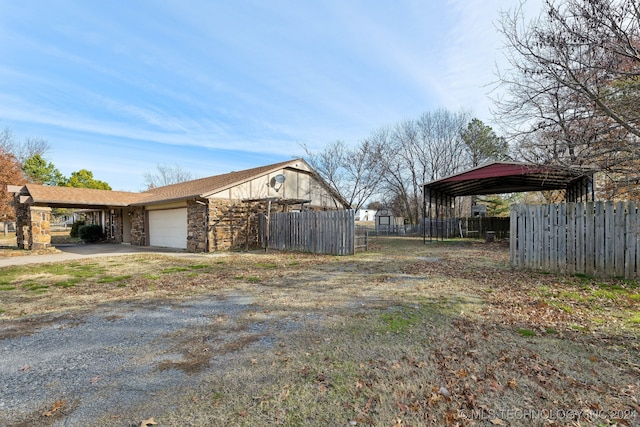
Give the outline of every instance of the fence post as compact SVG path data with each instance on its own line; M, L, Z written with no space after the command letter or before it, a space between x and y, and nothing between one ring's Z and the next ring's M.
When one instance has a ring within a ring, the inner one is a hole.
M591 202L587 202L586 220L587 224L585 231L586 243L587 243L585 251L586 257L586 264L585 273L592 277L595 274L597 266L596 255L597 246L599 243L601 248L603 243L604 242L598 242L596 227L596 217L597 203Z
M613 246L614 256L613 254L614 262L615 277L623 277L625 273L625 263L624 259L625 253L625 207L622 201L616 203L614 217L614 237L613 235L614 242Z
M624 274L625 279L634 279L637 275L637 270L640 266L636 264L638 235L638 222L635 202L631 201L628 204L626 214L626 228L625 232L626 236L626 242Z
M533 239L534 241L532 246L534 253L534 268L539 269L542 267L544 251L542 248L543 236L544 231L542 210L540 205L536 205L534 209L534 222Z
M584 216L585 214L585 207L583 203L578 203L576 206L576 242L575 240L576 250L575 254L576 258L576 267L575 272L581 274L585 273L586 254L585 249L585 229L586 229Z

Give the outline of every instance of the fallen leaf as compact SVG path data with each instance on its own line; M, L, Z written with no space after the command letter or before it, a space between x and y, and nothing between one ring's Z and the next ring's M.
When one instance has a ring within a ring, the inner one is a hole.
M140 427L147 427L151 425L157 425L157 421L156 423L153 417L149 418L149 419L141 421Z
M453 425L454 422L458 419L457 412L452 410L446 410L444 416L444 420L446 425Z
M489 388L493 391L498 392L500 392L504 390L504 388L501 384L494 380L489 384Z
M43 415L47 417L51 417L57 411L65 406L66 402L64 400L60 400L55 402L50 410L45 412Z
M489 421L494 425L505 426L506 424L502 420L498 418L495 418Z
M462 378L466 378L468 375L468 371L464 368L454 373L459 377Z

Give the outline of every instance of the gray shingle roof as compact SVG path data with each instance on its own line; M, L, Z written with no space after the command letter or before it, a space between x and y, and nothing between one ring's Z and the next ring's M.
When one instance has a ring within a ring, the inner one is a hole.
M302 161L298 159L245 170L218 175L160 187L143 192L144 198L137 202L132 203L139 205L170 201L175 200L182 200L206 195L223 190L250 180L256 176L263 175L282 168L293 163Z
M67 187L47 186L27 183L26 188L34 203L43 203L68 207L107 206L122 207L134 205L140 206L150 204L183 200L206 196L246 182L258 176L267 174L300 162L306 163L301 158L273 164L194 180L160 187L142 192L128 192ZM332 192L337 198L345 203L341 197L327 186L328 190ZM316 173L312 172L315 178L323 181Z

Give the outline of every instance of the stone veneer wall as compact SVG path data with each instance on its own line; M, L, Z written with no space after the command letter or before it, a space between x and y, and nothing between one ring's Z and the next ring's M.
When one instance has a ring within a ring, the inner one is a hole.
M123 222L122 209L113 209L113 214L111 214L111 209L106 211L106 217L105 232L107 240L111 243L122 243L123 239ZM113 220L113 233L112 230L112 218Z
M51 215L51 208L45 207L18 204L16 211L16 224L17 246L22 249L38 250L50 247L51 243L50 225Z
M14 201L14 205L16 208L16 236L17 244L18 248L23 249L30 249L30 243L31 235L29 227L30 224L29 205L18 203L19 195L16 195L16 200Z
M258 203L250 205L237 200L210 199L208 205L206 242L199 233L196 240L201 244L205 242L206 251L211 252L252 247L258 245L258 214L264 211L264 204ZM198 221L203 217L194 214L194 220ZM191 230L191 220L188 228ZM188 250L192 250L188 243ZM204 232L204 227L199 230ZM191 213L188 218L192 218Z
M51 218L51 213L52 209L49 207L43 207L31 206L30 209L31 231L30 248L33 250L45 249L51 246L51 242L50 224Z
M187 202L187 252L206 252L207 250L206 230L207 206L205 202L200 201L200 204L194 200Z
M146 232L145 223L146 225L145 216L145 211L143 207L136 207L131 210L131 214L130 218L131 222L131 244L134 245L143 246L147 245Z

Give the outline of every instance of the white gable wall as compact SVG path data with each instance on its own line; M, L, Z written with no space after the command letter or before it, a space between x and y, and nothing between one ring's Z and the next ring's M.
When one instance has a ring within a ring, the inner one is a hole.
M273 173L257 177L249 181L211 195L210 198L234 199L236 200L249 199L256 199L274 197L278 198L311 200L311 205L315 207L325 207L331 209L336 207L333 196L305 170L296 170L287 168L275 171ZM277 192L271 184L272 178L279 174L283 174L286 178L281 187L276 183Z

